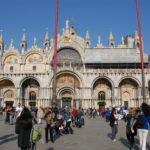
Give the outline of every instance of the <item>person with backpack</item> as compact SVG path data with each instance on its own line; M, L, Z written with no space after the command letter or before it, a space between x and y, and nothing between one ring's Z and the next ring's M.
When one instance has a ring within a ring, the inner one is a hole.
M45 131L45 135L46 143L48 143L48 131L50 134L50 138L52 143L54 143L53 132L53 125L52 127L53 122L52 113L50 108L48 108L47 107L46 112L44 117L46 122Z
M148 133L149 126L150 122L150 106L148 104L144 103L142 103L141 108L140 106L141 112L138 116L139 117L136 117L132 127L132 132L133 130L133 128L136 126L137 127L140 141L140 150L146 150L146 144Z
M135 117L135 110L132 106L130 109L129 107L129 115L128 113L125 120L127 121L126 130L126 134L128 141L130 145L130 150L133 148L135 140L134 141L134 136L135 136L137 132L135 128L134 127L134 132L131 131L131 128L133 124Z
M112 138L113 142L116 142L116 135L118 132L118 118L119 118L117 114L117 112L115 108L113 108L111 112L110 119L110 124L112 131Z
M21 115L17 118L15 128L15 133L18 134L18 148L19 146L21 150L28 150L31 146L32 143L31 142L30 137L33 124L32 123L32 118L33 118L28 108L24 108L24 109L21 113Z

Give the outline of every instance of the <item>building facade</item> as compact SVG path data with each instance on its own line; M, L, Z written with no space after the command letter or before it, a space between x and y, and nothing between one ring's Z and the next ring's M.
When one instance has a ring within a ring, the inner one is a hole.
M96 46L92 48L91 47L90 33L88 31L85 38L80 37L72 26L70 29L68 20L67 19L65 28L62 29L62 35L58 34L58 43L57 58L58 62L56 84L57 100L62 107L66 105L86 108L90 107L94 107L98 108L100 102L105 102L106 106L115 105L139 106L143 100L141 87L142 87L141 77L140 62L139 39L138 34L122 37L120 45L116 46L113 35L111 32L108 41L108 47L104 47L101 43L100 35ZM36 38L34 38L34 43L31 48L27 49L27 43L26 36L24 33L20 45L20 50L16 49L13 44L13 40L11 40L9 48L4 51L4 43L2 34L0 37L0 105L5 106L11 104L15 106L20 102L24 105L33 105L46 107L51 105L53 94L53 64L54 40L49 38L48 33L46 34L43 45L43 47L37 47ZM148 55L144 53L145 69L146 102L150 104L150 69L148 69Z

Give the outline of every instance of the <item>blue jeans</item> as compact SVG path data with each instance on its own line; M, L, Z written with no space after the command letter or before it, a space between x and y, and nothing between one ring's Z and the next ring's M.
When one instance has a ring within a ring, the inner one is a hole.
M9 115L9 124L12 125L13 123L13 116L11 115Z

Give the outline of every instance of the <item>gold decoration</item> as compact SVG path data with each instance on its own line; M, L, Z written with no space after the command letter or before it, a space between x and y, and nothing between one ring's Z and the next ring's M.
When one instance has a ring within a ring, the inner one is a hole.
M39 54L35 53L33 54L31 54L27 57L25 62L28 63L39 63L43 61L43 57Z
M74 88L79 88L80 86L79 80L74 76L70 74L66 73L67 74L61 74L61 75L57 77L56 86L58 88L63 87L67 86L66 87L70 86Z
M15 55L10 55L7 57L6 58L4 61L4 64L14 64L18 63L18 57Z
M70 37L66 36L63 38L65 39L63 40L68 42L70 39Z

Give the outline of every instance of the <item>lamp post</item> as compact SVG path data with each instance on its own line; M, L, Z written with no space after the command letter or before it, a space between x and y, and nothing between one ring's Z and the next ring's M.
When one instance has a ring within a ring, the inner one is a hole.
M141 66L141 70L142 84L142 90L143 102L146 102L146 97L145 84L145 80L144 65L144 61L143 50L143 46L142 35L141 26L140 15L139 4L138 0L136 0L136 9L137 17L138 31L139 38L140 42L139 47L140 45L140 52Z
M54 35L55 33L54 46L54 50L53 65L53 96L52 103L56 103L57 105L57 101L56 88L56 80L57 66L57 45L58 31L58 0L55 0L56 4L55 13L55 31Z

